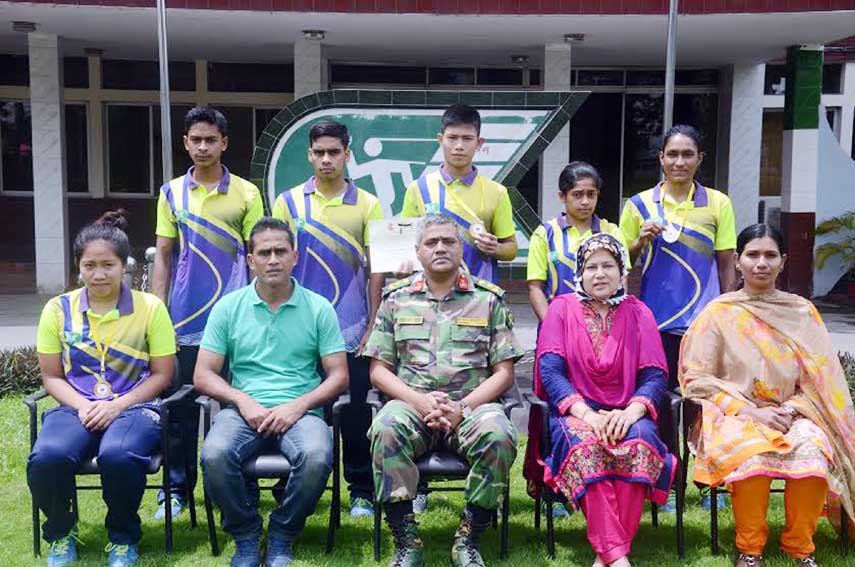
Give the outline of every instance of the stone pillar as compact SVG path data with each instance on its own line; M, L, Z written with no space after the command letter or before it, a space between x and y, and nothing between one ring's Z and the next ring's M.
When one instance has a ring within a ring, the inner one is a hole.
M787 71L783 144L782 199L781 228L787 248L788 258L786 270L782 281L787 290L808 297L812 294L813 258L817 194L819 105L821 101L822 71L823 56L821 45L791 46L787 52Z
M737 234L746 227L757 222L758 217L762 128L765 64L734 65L730 70L731 84L730 100L723 103L729 105L729 154L726 187L730 198L734 204Z
M542 219L549 219L555 217L563 211L563 206L556 196L558 189L557 183L560 173L569 162L570 143L569 134L569 126L565 126L556 136L543 153L540 160L540 175L539 212ZM571 44L561 43L546 45L544 51L543 83L545 91L569 91L571 87Z
M28 33L33 157L35 246L36 252L36 282L39 293L54 294L63 292L68 285L70 248L68 237L68 221L66 193L65 143L62 62L60 38L55 34L32 32Z
M325 69L325 61L322 55L322 44L321 39L314 39L300 38L295 41L294 50L294 99L316 92L326 90Z
M106 197L107 189L105 158L104 104L101 67L102 61L102 51L98 49L86 49L88 65L89 89L90 95L87 116L89 180L90 194L97 199Z

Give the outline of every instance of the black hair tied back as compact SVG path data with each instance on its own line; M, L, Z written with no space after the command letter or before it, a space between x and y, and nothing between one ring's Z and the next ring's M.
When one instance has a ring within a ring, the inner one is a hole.
M130 253L130 245L125 230L128 226L126 210L121 208L114 211L108 211L95 221L81 229L74 241L74 250L75 264L78 264L88 244L97 240L102 240L109 243L113 248L115 253L120 259L123 264L127 264Z

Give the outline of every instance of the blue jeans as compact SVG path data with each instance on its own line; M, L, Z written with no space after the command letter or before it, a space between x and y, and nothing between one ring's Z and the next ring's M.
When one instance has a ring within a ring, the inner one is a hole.
M134 407L121 413L105 431L96 433L88 431L82 424L75 409L61 405L45 413L42 418L42 429L27 463L27 478L33 500L46 517L43 527L44 540L51 542L66 536L74 524L71 502L75 489L75 475L82 462L97 454L102 484L102 495L108 510L105 523L110 541L116 544L136 544L141 538L140 518L137 512L145 489L147 469L152 455L159 451L161 429L159 411L150 408Z
M280 451L293 466L285 488L285 495L281 505L271 513L269 534L293 540L302 530L307 517L312 514L325 488L332 466L332 434L324 420L312 414L306 414L283 434L266 438L262 437L248 424L234 407L226 407L216 415L214 422L203 444L201 459L204 485L208 494L221 510L223 530L239 540L261 537L262 521L258 511L258 492L253 483L248 483L242 472L243 463L259 453Z

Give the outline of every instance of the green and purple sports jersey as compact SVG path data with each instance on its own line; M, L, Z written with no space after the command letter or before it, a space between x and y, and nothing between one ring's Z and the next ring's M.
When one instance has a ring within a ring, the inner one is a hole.
M502 300L504 291L496 285L460 271L454 288L446 298L436 298L430 293L423 272L387 287L369 340L363 354L390 364L400 379L418 392L443 391L456 400L463 398L491 375L491 366L506 360L520 358L524 353L513 333L513 316Z
M165 306L155 295L131 290L123 284L116 309L102 315L92 312L86 288L78 289L53 298L44 307L38 327L37 352L41 354L60 354L65 377L74 390L90 401L114 399L134 389L150 375L149 358L173 355L176 351L174 330ZM106 353L103 376L101 372L102 353Z
M179 345L199 345L212 306L226 293L244 287L247 283L246 251L245 243L253 226L263 215L263 202L255 185L231 173L223 166L223 175L217 187L207 188L194 180L192 166L184 176L163 185L159 196L156 235L179 240L178 246L174 247L169 303L170 314L174 323Z

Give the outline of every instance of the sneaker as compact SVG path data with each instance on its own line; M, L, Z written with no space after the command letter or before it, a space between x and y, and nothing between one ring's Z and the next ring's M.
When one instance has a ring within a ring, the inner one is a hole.
M261 562L261 555L259 549L259 537L250 537L252 538L235 541L236 550L231 560L230 567L258 567Z
M70 533L64 537L49 543L49 547L47 557L47 567L58 567L68 565L76 562L78 558L77 554L76 545L77 539L74 533Z
M279 536L269 536L265 560L264 567L285 567L289 565L293 562L293 553L291 549L291 541Z
M552 517L555 519L564 517L568 517L572 514L572 510L568 509L563 503L559 502L553 502L552 509ZM548 512L545 501L542 505L542 509L544 516Z
M418 493L413 501L413 510L414 514L422 514L429 506L428 495L423 493Z
M374 513L374 510L372 502L364 498L356 497L351 499L350 517L354 518L365 517L373 517Z
M717 495L717 511L726 510L729 506L724 493L719 492ZM702 508L706 510L711 510L711 501L710 494L707 490L707 492L703 493L701 503Z
M111 542L105 547L105 552L108 552L108 567L124 567L136 564L139 558L138 550L136 544L124 544L118 545Z
M794 559L794 563L799 567L821 567L819 563L815 559L812 555L804 558Z
M173 496L170 500L172 518L174 519L180 515L184 508L184 505L180 499ZM160 503L159 507L154 516L154 520L159 521L164 520L166 516L165 501Z
M665 504L661 505L658 509L659 512L666 514L676 514L676 495L673 491L669 493Z
M763 567L764 561L762 555L756 555L740 553L737 557L734 566L737 567Z

